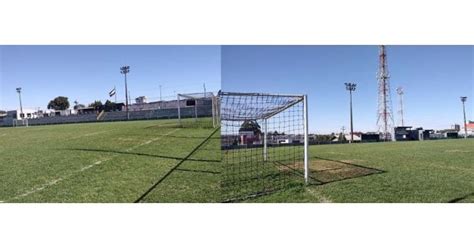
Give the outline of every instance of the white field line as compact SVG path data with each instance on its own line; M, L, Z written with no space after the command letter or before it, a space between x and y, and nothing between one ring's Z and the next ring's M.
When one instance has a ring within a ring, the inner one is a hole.
M52 180L44 184L39 185L34 187L26 192L8 199L9 200L0 200L0 203L7 202L7 201L16 200L38 192L43 190L48 187L52 186L73 176L77 174L85 171L103 163L112 159L121 154L116 154L102 160L97 161L72 172L63 177ZM127 153L133 150L143 146L159 140L177 131L179 129L175 129L165 134L146 141L125 150Z
M69 140L79 139L80 138L87 137L100 134L105 133L110 131L99 131L97 132L88 133L83 135L82 135L69 138Z

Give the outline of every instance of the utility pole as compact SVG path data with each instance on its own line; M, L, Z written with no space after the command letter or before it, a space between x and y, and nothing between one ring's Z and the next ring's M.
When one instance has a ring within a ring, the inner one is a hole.
M22 120L23 118L24 117L22 104L21 93L22 88L21 87L17 87L19 88L16 88L16 90L19 95L20 111L20 116Z
M127 80L127 73L131 72L130 71L130 66L124 66L120 68L121 72L124 76L125 84L126 102L126 106L127 120L131 119L130 118L129 113L128 93Z
M352 92L355 91L356 87L357 84L353 83L345 83L346 87L346 90L348 90L350 94L350 122L351 134L351 138L350 143L353 143L353 119L352 102Z
M206 86L204 82L203 86L204 92L204 97L206 97Z
M467 138L467 124L466 119L465 104L466 100L467 102L467 97L463 96L465 97L460 97L461 101L463 105L463 110L464 122L465 138L466 140Z

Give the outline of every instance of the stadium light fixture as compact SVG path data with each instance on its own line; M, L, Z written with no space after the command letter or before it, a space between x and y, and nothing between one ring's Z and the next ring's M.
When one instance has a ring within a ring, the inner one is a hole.
M349 91L350 95L350 118L351 134L351 138L350 142L353 143L353 119L352 102L352 92L355 91L356 87L357 84L353 83L345 83L346 89L347 90Z
M129 121L129 113L128 98L128 94L127 79L127 75L130 71L130 66L122 66L120 69L121 74L125 75L124 76L125 84L126 104L127 121L128 119Z
M20 116L22 120L24 115L23 112L22 104L21 93L22 89L23 88L20 87L16 88L16 90L19 95L20 111Z
M467 102L467 97L465 96L461 96L463 97L460 97L463 107L464 124L465 138L466 140L467 138L467 124L466 119L465 104L466 100Z

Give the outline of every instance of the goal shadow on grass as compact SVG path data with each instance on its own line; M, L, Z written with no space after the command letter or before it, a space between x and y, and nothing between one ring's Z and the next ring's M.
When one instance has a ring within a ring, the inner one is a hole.
M385 173L386 171L354 163L358 160L336 160L320 157L314 156L312 160L310 160L309 171L310 169L310 184L317 185L321 185L336 182L369 176L377 174Z
M472 193L464 195L464 196L452 199L453 200L448 201L448 203L457 203L462 202L462 201L471 197L474 197L474 192L472 192Z
M318 186L341 181L365 177L377 174L385 173L386 171L361 165L349 160L335 160L319 157L313 157L309 162L309 178L307 186ZM264 179L278 178L283 173L290 176L291 180L284 184L271 190L267 191L254 192L253 194L248 194L237 198L225 200L224 202L241 202L249 199L253 199L292 189L298 187L302 187L305 185L303 181L304 177L304 162L299 162L290 164L278 161L274 161L270 164L276 169L270 174L265 175ZM245 181L260 180L263 178L254 177L250 177L238 183L245 184Z

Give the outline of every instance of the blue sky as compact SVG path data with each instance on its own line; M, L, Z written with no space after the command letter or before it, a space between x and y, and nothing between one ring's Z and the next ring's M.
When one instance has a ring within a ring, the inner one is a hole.
M15 87L23 87L22 95L24 108L46 108L48 101L57 96L68 96L71 104L76 100L84 104L88 104L97 99L103 102L108 99L108 93L116 84L119 101L125 99L123 77L119 69L123 65L130 65L130 71L128 78L128 88L133 98L144 95L154 100L159 99L159 87L161 83L163 98L175 98L175 92L181 93L202 92L204 82L208 91L213 91L217 92L220 88L220 46L0 46L0 109L16 109L18 105L18 96Z
M342 126L349 128L348 93L345 89L344 82L357 82L357 89L354 95L354 130L359 131L376 131L378 46L222 46L176 46L0 46L0 109L14 109L18 107L18 96L14 88L23 87L23 104L25 108L46 108L48 101L60 95L69 97L71 104L75 100L87 104L95 100L108 100L108 92L116 85L119 101L124 99L123 78L119 71L119 67L126 64L131 66L129 77L129 87L132 97L144 95L156 101L159 96L159 85L162 85L163 98L175 98L175 92L202 92L204 82L208 91L216 91L221 88L228 91L242 91L309 94L310 131L319 133L338 132ZM474 104L473 65L474 50L473 46L387 46L388 65L391 74L392 104L396 125L398 121L398 99L394 89L401 85L405 90L405 124L437 129L448 128L455 123L462 123L461 103L458 96L464 95L469 97L466 107L468 119L473 119Z
M378 46L222 46L222 90L231 91L308 94L310 132L322 133L339 132L342 126L349 128L349 96L344 86L345 82L357 82L357 88L353 95L354 131L376 131L377 95ZM462 124L462 107L459 97L463 95L469 98L466 106L468 119L474 119L474 93L473 66L474 46L387 46L388 67L391 75L392 106L396 125L398 121L398 97L395 91L396 87L402 86L405 92L404 99L405 125L419 126L437 129L449 128L454 123Z

